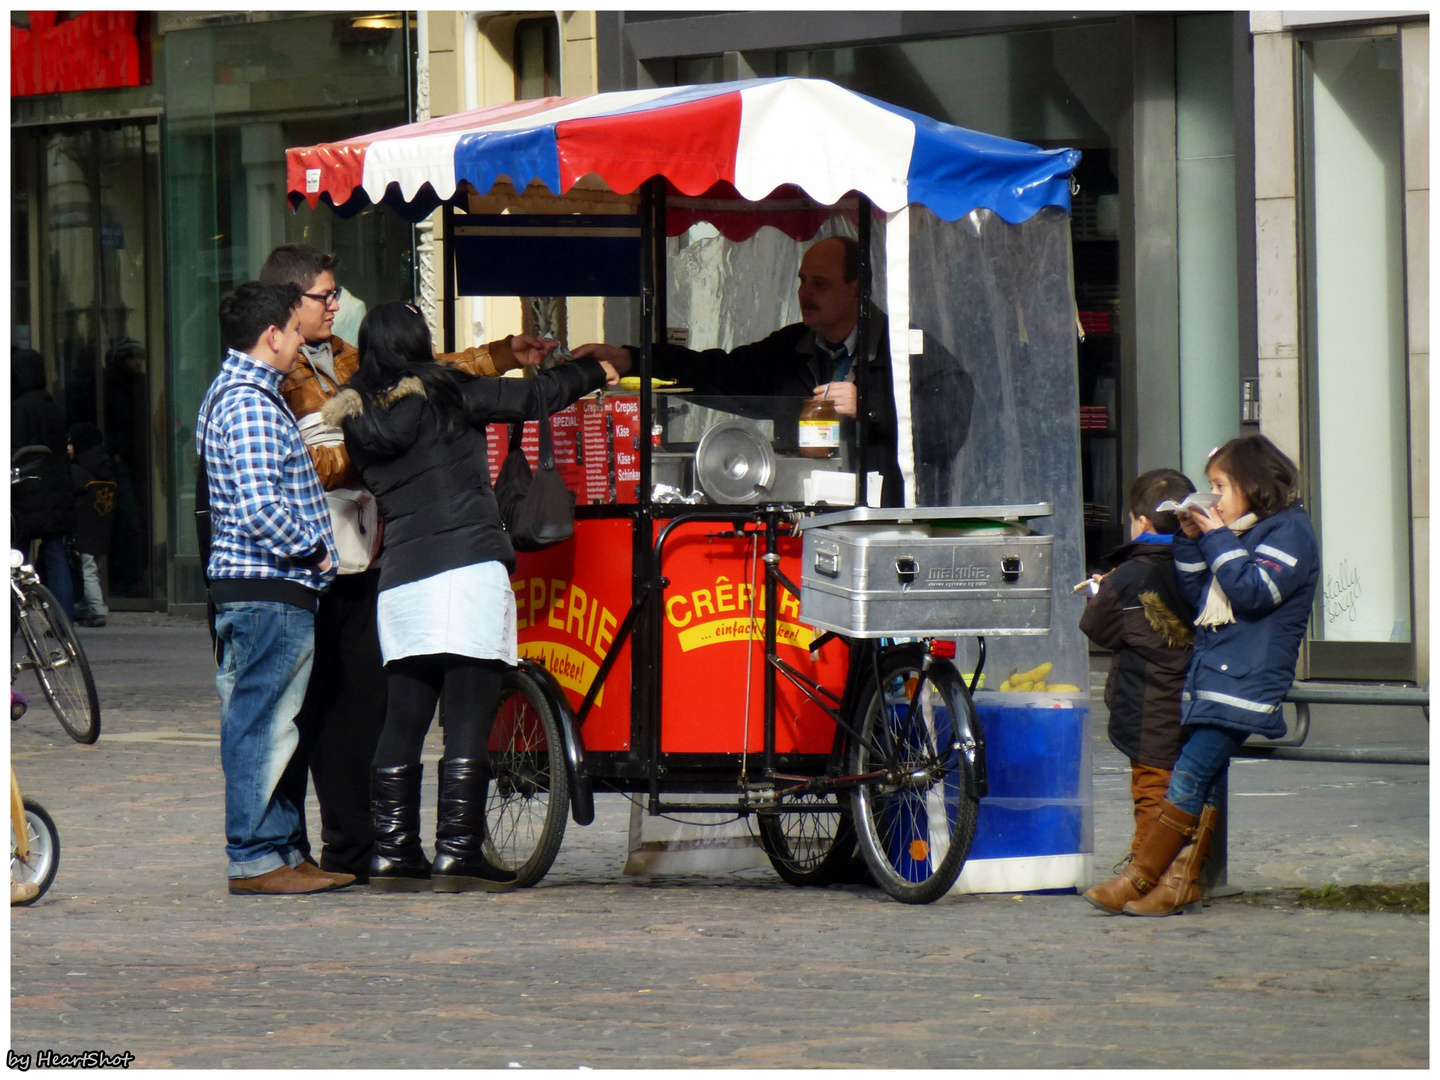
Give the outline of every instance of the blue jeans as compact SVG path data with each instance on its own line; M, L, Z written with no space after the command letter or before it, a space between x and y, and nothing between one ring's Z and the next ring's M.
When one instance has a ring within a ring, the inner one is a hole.
M1229 760L1247 737L1246 733L1210 725L1196 724L1188 727L1188 738L1174 767L1166 798L1176 808L1188 814L1198 815L1204 805L1216 806L1225 788Z
M66 538L62 536L43 538L40 543L37 570L42 582L54 595L69 619L73 622L75 615L75 599L73 582L69 564Z
M254 877L301 861L301 810L276 788L300 738L294 720L305 696L314 652L314 613L282 602L218 603L215 629L224 651L215 682L221 703L221 753L225 782L225 821L229 878Z

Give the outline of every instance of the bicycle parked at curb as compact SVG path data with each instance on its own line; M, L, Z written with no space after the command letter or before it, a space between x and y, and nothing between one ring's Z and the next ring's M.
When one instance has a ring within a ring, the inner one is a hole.
M12 635L12 683L22 671L33 671L44 695L65 731L78 743L94 744L100 736L101 713L98 695L84 649L57 598L41 582L37 573L21 551L12 548L10 554L12 601L12 633L23 641L23 651L18 649ZM12 468L11 485L31 477L22 476L19 469Z

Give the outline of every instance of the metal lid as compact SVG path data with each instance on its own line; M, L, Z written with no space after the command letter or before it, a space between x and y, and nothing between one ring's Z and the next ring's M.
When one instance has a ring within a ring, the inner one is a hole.
M948 507L922 507L888 508L860 507L832 513L821 514L803 519L795 526L798 532L809 528L850 523L899 523L951 519L955 520L992 519L1017 521L1037 517L1047 517L1053 515L1053 504L1049 503Z
M722 504L755 503L769 496L776 468L775 455L768 441L756 426L744 420L736 419L718 423L703 434L695 453L695 470L698 484L711 499Z

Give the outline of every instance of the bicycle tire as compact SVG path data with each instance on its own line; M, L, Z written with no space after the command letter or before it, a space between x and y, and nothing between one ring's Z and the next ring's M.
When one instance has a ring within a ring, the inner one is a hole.
M23 802L25 812L30 858L22 864L17 858L14 826L12 821L11 863L11 882L33 882L38 888L36 895L26 900L16 902L14 906L27 906L34 903L47 892L54 880L58 869L60 854L60 843L56 826L47 811L38 802L26 797Z
M88 660L71 624L58 600L43 584L32 584L25 587L24 630L36 677L46 698L62 727L79 744L93 744L98 740L101 728L100 704Z
M857 785L852 794L852 810L860 849L874 881L896 901L913 904L929 903L948 893L958 877L973 843L979 800L969 781L957 744L955 716L964 716L977 734L979 727L970 695L951 663L935 659L921 681L924 647L912 643L886 649L879 659L881 686L871 672L860 697L859 738L852 740L848 756L849 773L854 776L886 773ZM910 706L916 695L922 695L912 717Z
M777 874L789 884L798 887L825 887L848 879L856 844L855 829L848 810L842 807L834 813L787 813L782 809L759 813L759 842ZM792 801L814 803L823 802L824 797L808 794Z
M486 856L494 865L517 873L515 887L529 887L541 880L553 865L566 829L570 803L569 783L559 722L542 689L523 667L506 672L488 744L492 781L486 804Z

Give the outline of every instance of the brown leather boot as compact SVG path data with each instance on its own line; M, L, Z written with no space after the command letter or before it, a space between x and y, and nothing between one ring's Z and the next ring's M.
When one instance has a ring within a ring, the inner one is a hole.
M1135 826L1128 854L1112 868L1112 874L1119 874L1138 852L1168 790L1171 774L1170 770L1145 765L1131 758L1132 773L1130 790L1132 798Z
M1195 830L1199 816L1184 813L1163 798L1160 807L1141 848L1117 876L1085 893L1084 898L1097 908L1112 914L1121 914L1127 903L1146 895L1175 858L1185 841Z
M1148 766L1132 760L1131 794L1134 807L1135 829L1130 850L1132 857L1140 850L1162 802L1165 798L1171 778L1171 770Z
M1142 897L1126 903L1123 908L1123 914L1152 917L1199 911L1202 895L1198 880L1204 861L1210 853L1212 835L1218 815L1217 807L1206 805L1202 810L1197 828L1192 836L1188 838L1155 887Z

